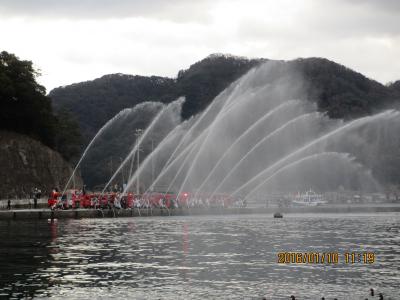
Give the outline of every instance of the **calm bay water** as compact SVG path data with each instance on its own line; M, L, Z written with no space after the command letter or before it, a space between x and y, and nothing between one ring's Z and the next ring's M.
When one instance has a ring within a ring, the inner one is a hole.
M400 299L400 213L377 213L373 214L299 214L285 215L283 219L274 219L269 215L256 215L96 219L18 222L0 222L0 297L10 297L84 299L94 298L143 299L259 299L265 296L269 299L288 299L291 294L296 295L297 299L319 299L323 296L328 299L365 299L371 287L385 295L385 299ZM277 253L286 251L293 252L339 252L340 264L278 264ZM372 265L359 262L353 264L344 262L344 252L375 252L376 260Z

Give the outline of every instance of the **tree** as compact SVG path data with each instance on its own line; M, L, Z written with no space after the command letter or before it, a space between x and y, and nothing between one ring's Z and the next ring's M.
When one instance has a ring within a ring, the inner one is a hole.
M72 117L70 113L67 110L63 109L57 113L56 120L57 120L56 124L55 147L57 151L61 153L64 158L71 162L77 162L81 153L82 149L82 138L79 127L77 123Z
M57 117L53 113L51 100L46 94L46 89L35 80L40 74L34 69L31 61L21 60L13 54L4 51L0 53L0 129L4 129L24 134L40 141L46 145L58 151L67 159L73 159L78 155L81 149L81 137L77 123L73 120L67 112L61 112Z
M36 78L39 74L33 67L31 61L20 60L13 54L4 51L0 53L0 128L21 133L26 134L39 140L50 147L54 146L54 139L56 119L52 113L51 101L45 94L45 88L36 82Z

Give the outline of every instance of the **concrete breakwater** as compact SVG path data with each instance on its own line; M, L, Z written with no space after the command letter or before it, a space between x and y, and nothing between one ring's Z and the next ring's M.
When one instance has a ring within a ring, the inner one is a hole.
M170 209L152 208L154 209L140 208L142 209L135 208L133 209L79 209L61 210L39 209L0 210L0 220L12 220L35 219L60 219L77 218L75 219L84 218L102 218L125 217L140 217L163 216L173 216L196 215L208 215L215 214L219 215L230 214L252 213L249 209L243 208L230 209L218 208L208 209L196 208L190 209L184 208Z
M34 203L34 199L25 198L19 199L12 198L8 199L0 199L0 210L2 209L6 209L8 204L8 200L10 200L10 204L12 209L31 208L33 208ZM37 207L40 208L47 208L48 204L47 198L41 197L43 198L37 199Z
M357 213L380 212L400 212L400 204L389 204L359 205L332 205L309 207L295 207L279 208L275 207L241 208L224 208L220 207L206 208L187 208L165 209L157 208L149 209L145 208L123 209L77 209L61 210L39 209L26 209L0 210L0 220L13 220L36 219L62 219L73 218L77 219L84 218L103 218L126 217L140 217L163 216L178 216L201 215L221 215L244 214L272 214L278 211L284 214L289 213Z

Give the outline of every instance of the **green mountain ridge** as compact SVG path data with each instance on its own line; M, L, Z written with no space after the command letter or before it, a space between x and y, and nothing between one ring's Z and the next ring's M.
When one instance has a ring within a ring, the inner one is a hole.
M115 74L106 75L92 81L88 81L54 89L49 93L56 111L66 111L76 119L87 143L104 124L122 109L129 108L146 101L156 101L168 103L183 95L187 98L182 109L182 118L186 119L204 110L218 94L251 69L267 61L276 62L276 72L272 72L271 81L280 76L281 69L288 68L300 74L304 82L304 90L309 100L317 103L319 111L325 112L332 118L352 119L368 115L386 108L399 107L400 99L400 91L398 87L399 82L386 86L346 67L324 58L302 58L290 61L273 61L265 59L251 59L229 55L213 54L200 61L193 64L186 70L179 71L176 78L170 78L154 76L147 77L135 75ZM110 168L109 156L114 153L115 157L123 157L127 155L115 145L112 149L94 149L93 157L89 157L87 163L82 172L84 179L92 186L104 183L112 172ZM391 182L397 182L397 172L395 167L380 171L379 161L374 164L381 180L387 180ZM385 157L385 163L397 160L397 154L392 151L391 155ZM397 147L395 142L391 147ZM400 161L395 164L400 165Z
M0 129L24 134L41 142L60 153L66 159L74 164L89 141L104 124L122 110L148 101L170 103L183 95L186 99L181 110L181 119L187 119L205 109L214 98L252 68L256 68L265 62L270 62L271 70L266 74L268 82L272 83L287 74L287 70L297 75L298 83L303 97L317 104L319 111L327 113L330 117L348 120L372 114L388 108L400 109L400 79L386 86L344 66L323 58L301 58L289 61L261 59L253 59L223 54L213 54L183 70L179 71L176 78L119 74L110 74L91 81L82 82L54 89L47 95L44 88L35 81L39 74L32 68L32 62L19 60L15 55L2 51L0 55L0 92L1 120ZM132 120L128 126L121 126L117 136L111 132L101 139L111 143L111 147L102 146L92 150L87 162L82 171L85 182L92 186L104 183L115 170L117 164L115 159L121 160L134 142L133 132L135 128L145 126L151 119L151 113L143 113L138 120ZM369 157L366 161L361 161L369 166L381 182L400 185L400 160L399 156L400 138L392 138L381 145L384 150L364 150L364 158ZM129 142L120 140L119 136L129 135ZM146 145L148 152L151 145ZM128 148L123 151L121 146Z
M56 111L64 109L73 115L78 122L84 137L88 140L112 117L124 108L132 107L144 101L157 101L168 103L182 96L186 97L182 113L184 120L200 112L225 88L252 68L268 60L264 59L250 59L226 55L211 55L206 58L192 65L186 70L179 71L176 79L156 76L147 77L135 75L115 74L106 75L92 81L88 81L54 89L49 93ZM285 62L303 74L309 86L309 94L314 102L318 103L319 110L327 112L330 117L349 119L366 115L372 112L394 104L400 97L399 82L395 83L390 86L385 86L358 73L344 66L323 58L304 58Z
M71 113L79 123L83 136L88 140L111 118L120 111L146 101L157 101L165 103L171 102L182 96L186 96L186 101L183 107L182 117L186 119L202 110L224 89L232 82L240 77L251 68L259 64L262 60L253 60L228 56L215 56L211 55L203 60L194 64L187 70L178 71L177 79L155 76L146 77L137 75L115 74L105 75L97 79L54 89L48 94L53 100L53 105L56 111L64 109Z
M92 81L83 82L52 90L49 95L53 100L53 105L56 111L64 110L69 112L79 123L82 134L86 139L90 139L107 121L124 108L132 107L144 101L158 101L166 103L175 99L177 95L174 89L175 80L167 78L155 76L148 77L119 74L113 74L111 75L106 75Z

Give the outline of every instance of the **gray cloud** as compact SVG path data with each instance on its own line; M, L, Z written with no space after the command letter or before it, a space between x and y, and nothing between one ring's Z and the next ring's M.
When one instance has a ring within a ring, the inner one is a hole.
M9 17L18 16L42 18L88 19L100 19L138 17L146 17L151 16L163 19L168 19L179 22L184 21L203 21L208 19L207 10L208 4L213 2L210 0L198 0L194 1L176 0L73 0L63 1L51 0L2 0L0 3L0 15Z
M0 34L4 49L34 61L43 71L42 81L48 88L118 72L148 75L153 74L175 76L177 71L214 52L232 53L237 55L278 59L291 59L299 57L320 56L339 62L383 83L400 79L400 63L397 58L400 47L400 26L398 26L400 13L400 0L279 0L112 0L0 0ZM47 38L37 44L37 34Z
M396 13L400 12L400 1L396 0L338 0L338 2L342 2L342 4L346 4L359 5L366 7L368 7L384 11L388 11L392 13Z
M400 10L400 1L396 0L352 0L309 1L307 0L303 2L312 5L306 5L298 12L294 16L290 25L284 22L278 24L270 23L268 18L262 19L254 19L250 16L242 19L238 26L237 34L238 38L249 41L276 40L289 42L293 40L301 47L312 47L312 44L316 45L322 42L346 39L383 38L400 38L400 28L399 24Z
M319 10L313 17L309 18L309 24L322 31L326 30L326 33L334 38L335 36L344 37L359 36L357 37L383 35L400 35L399 17L400 11L400 1L384 0L355 0L351 1L339 0L334 0L319 6Z

